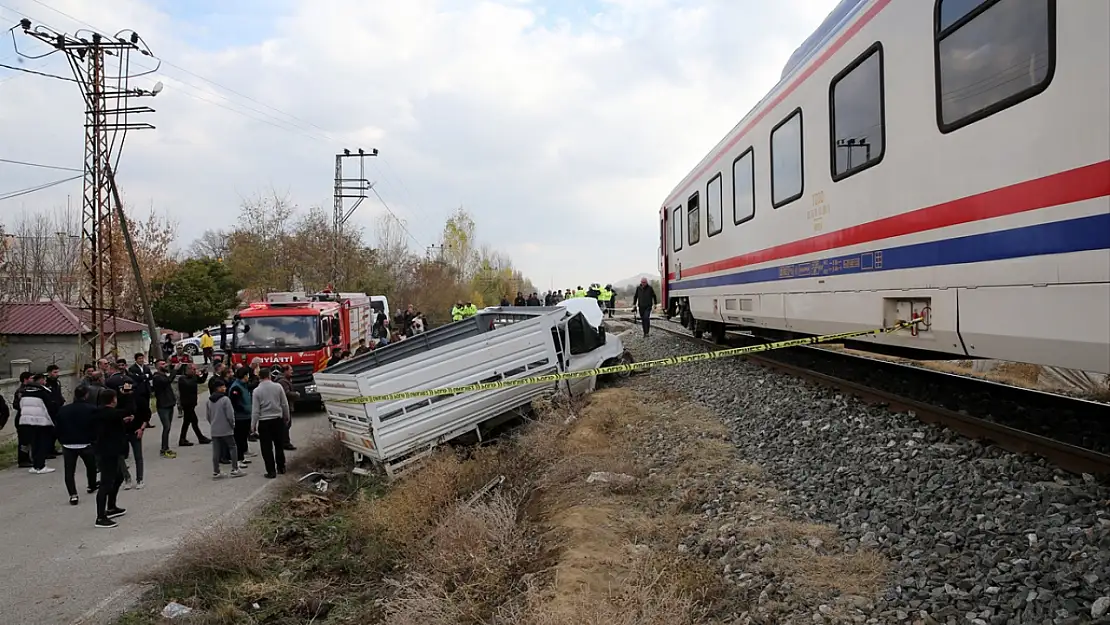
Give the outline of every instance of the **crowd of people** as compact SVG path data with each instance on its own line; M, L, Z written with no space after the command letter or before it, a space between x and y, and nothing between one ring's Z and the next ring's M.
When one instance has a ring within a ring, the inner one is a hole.
M217 357L202 371L189 359L176 365L159 358L152 369L143 353L137 353L130 364L123 358L100 360L84 367L83 375L69 400L63 394L57 365L50 365L45 373L21 373L11 406L0 396L0 429L4 429L13 413L18 442L18 466L37 476L56 472L47 462L62 456L64 481L71 506L80 502L75 480L78 460L85 468L86 494L96 494L96 528L113 528L126 510L118 506L118 491L145 488L143 443L145 431L162 427L159 456L169 460L178 456L169 446L176 411L181 413L178 447L193 446L187 435L191 429L199 444L212 446L213 478L242 477L253 456L262 455L267 479L285 473L285 450L296 450L289 437L292 408L298 397L292 386L293 368L288 365L272 370L262 367L258 357L248 366L233 370ZM200 429L197 410L201 384L207 382L210 393L207 407L208 437ZM257 441L259 453L249 451L249 442ZM226 474L220 466L231 465Z
M404 311L394 316L392 323L387 315L381 311L377 313L371 329L369 342L366 338L359 338L355 351L345 350L334 350L326 366L331 366L389 344L396 343L426 331L428 322L423 313L415 309L414 305L409 304Z

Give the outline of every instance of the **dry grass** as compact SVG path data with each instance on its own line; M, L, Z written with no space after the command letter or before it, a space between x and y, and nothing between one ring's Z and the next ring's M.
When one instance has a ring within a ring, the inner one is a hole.
M316 471L324 471L342 469L351 466L353 462L353 457L351 451L347 449L337 437L322 437L313 441L308 448L293 456L288 466L289 472L295 475Z
M252 575L260 573L264 567L264 560L259 538L250 527L221 522L208 529L194 532L186 536L174 556L165 566L146 578L133 581L151 581L167 585L194 584L198 581L239 574Z
M524 588L522 584L537 554L538 546L518 519L519 506L507 496L495 494L471 507L460 503L447 513L431 534L429 547L415 556L404 579L395 583L396 593L385 606L386 619L393 625L462 625L487 623L505 603L516 597Z
M421 549L409 552L409 564L383 608L389 622L404 625L439 625L477 623L556 625L575 623L640 623L648 625L681 625L699 623L709 607L708 593L719 594L719 582L705 563L675 554L672 547L686 520L655 512L654 498L642 495L659 485L646 483L647 467L637 457L637 444L646 433L653 435L667 416L626 389L598 391L587 404L574 407L572 421L564 408L545 411L514 442L465 461L451 455L439 455L367 510L366 526L404 544L421 544ZM468 490L498 473L510 477L502 494L491 495L471 508L456 501ZM623 486L586 484L586 477L596 471L627 474L636 479Z
M499 466L494 450L478 450L470 460L464 460L448 449L436 453L406 477L400 480L382 497L377 499L361 498L356 506L354 521L362 532L379 535L399 546L413 545L432 529L446 509L468 493L475 490L494 475Z
M867 550L849 554L821 555L805 548L791 548L771 559L770 567L780 573L789 576L805 590L816 592L833 591L840 594L855 595L873 595L886 579L890 569L889 562L880 554Z
M767 486L758 467L739 461L722 424L706 411L636 390L618 388L598 391L585 403L543 407L534 423L504 442L463 453L447 450L434 454L386 489L348 477L324 496L292 488L250 527L225 527L188 540L170 566L153 578L161 587L147 614L173 598L199 609L191 624L322 622L337 624L451 625L702 625L748 606L735 606L735 589L725 586L714 558L677 552L676 547L704 518L699 508L725 475L743 499L732 513L748 524L735 532L738 545L774 547L752 568L784 580L808 594L837 591L868 595L885 574L885 562L874 553L839 554L836 533L829 527L792 521L777 513L779 494ZM326 445L310 453L304 469L327 469L346 457L346 452ZM633 478L620 485L586 483L591 472L622 473ZM506 482L469 505L466 501L486 483L501 475Z

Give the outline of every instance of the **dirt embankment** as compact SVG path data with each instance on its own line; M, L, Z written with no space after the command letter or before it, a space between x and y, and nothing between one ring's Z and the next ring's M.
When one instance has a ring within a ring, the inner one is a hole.
M393 625L691 625L701 623L772 623L782 596L811 605L831 622L850 617L852 601L864 601L880 587L887 564L872 553L842 549L832 528L791 521L776 503L780 497L755 467L740 461L723 425L709 413L636 388L635 380L630 387L602 390L580 404L541 407L538 419L510 438L484 448L441 452L395 484L345 475L334 480L327 494L313 494L294 486L259 518L244 527L215 529L188 540L176 557L150 580L155 584L144 605L120 621L129 625L158 622L160 609L171 599L194 609L185 622L206 625L324 623L389 623ZM334 446L320 451L307 465L338 470L343 454Z

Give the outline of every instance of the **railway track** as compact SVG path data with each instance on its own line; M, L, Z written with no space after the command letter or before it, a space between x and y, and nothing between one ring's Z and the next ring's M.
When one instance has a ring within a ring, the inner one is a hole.
M896 412L909 412L924 422L946 427L968 438L987 440L1011 452L1037 455L1066 471L1110 478L1110 454L1104 452L1110 447L1110 405L862 356L818 348L806 347L742 356L762 366L854 395L872 404L883 405ZM943 399L944 405L907 396L888 389L893 384L908 388L925 386L942 387L952 392ZM652 328L716 350L726 347L669 326L670 322L653 317ZM1057 429L1044 421L1045 415L1053 415L1074 425L1064 435L1049 436L1032 430L1048 431ZM729 332L725 342L761 342L749 335ZM832 369L849 370L857 374L848 376L831 373ZM616 317L621 321L635 323L631 317Z

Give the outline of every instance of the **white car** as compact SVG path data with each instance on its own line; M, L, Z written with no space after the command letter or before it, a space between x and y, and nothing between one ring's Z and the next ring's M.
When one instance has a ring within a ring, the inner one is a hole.
M175 342L175 346L182 348L183 352L191 356L201 354L200 339L203 334L203 330L194 336L181 339ZM215 348L219 349L220 335L220 326L212 326L207 329L213 338Z

